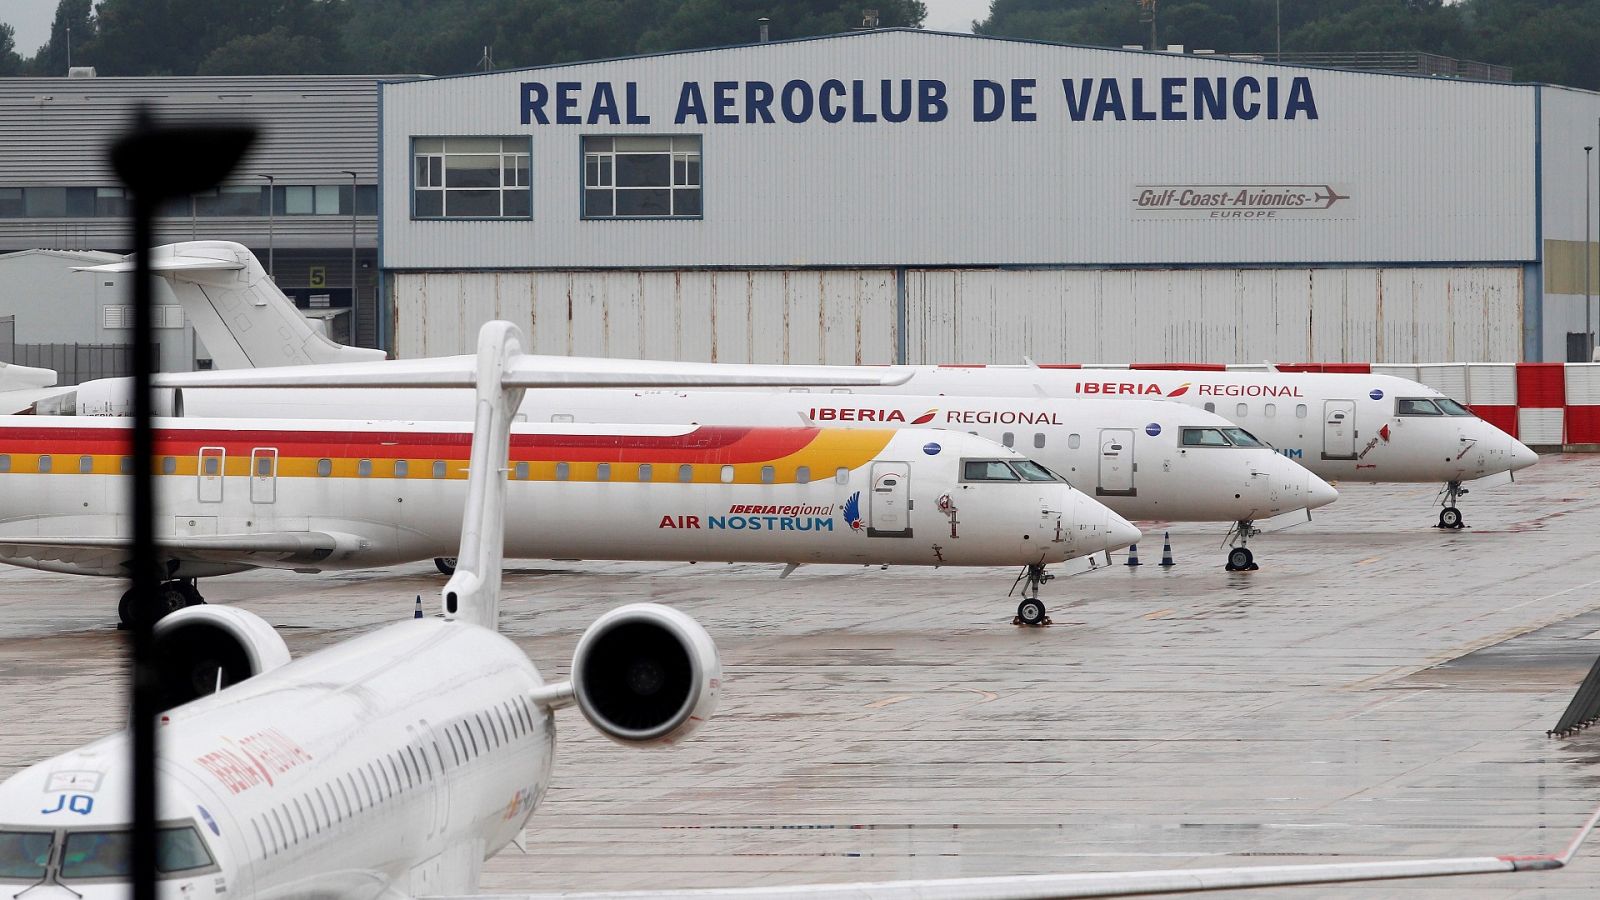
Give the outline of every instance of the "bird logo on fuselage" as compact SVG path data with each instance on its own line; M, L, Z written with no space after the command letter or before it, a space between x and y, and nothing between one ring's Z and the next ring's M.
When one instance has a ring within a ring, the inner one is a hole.
M860 514L860 492L856 491L843 503L842 516L851 529L857 531L862 530L863 526Z

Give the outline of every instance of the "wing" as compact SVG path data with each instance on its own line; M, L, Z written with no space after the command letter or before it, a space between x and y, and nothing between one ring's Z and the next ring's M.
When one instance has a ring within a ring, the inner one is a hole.
M1367 862L1225 867L1214 868L915 880L868 883L668 891L580 892L473 895L478 900L621 900L625 898L691 898L742 897L789 900L1044 900L1048 898L1092 898L1314 884L1324 884L1560 869L1570 862L1600 819L1599 808L1583 823L1561 853L1526 856L1509 855ZM427 895L416 900L469 900L464 896Z
M240 564L263 567L289 567L314 564L325 559L342 546L358 546L356 539L322 532L274 532L270 533L212 535L161 538L159 544L164 557L186 561ZM2 536L0 540L0 561L55 564L119 572L128 555L129 539L117 537L43 536L39 537Z

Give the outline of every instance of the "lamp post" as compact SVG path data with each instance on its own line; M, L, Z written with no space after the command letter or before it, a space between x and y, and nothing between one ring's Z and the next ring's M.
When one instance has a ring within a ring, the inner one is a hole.
M269 232L269 279L275 281L275 176L263 174L257 176L266 180L268 184Z
M358 308L357 267L357 210L356 198L357 188L357 173L352 170L341 170L351 177L352 185L351 210L351 315L353 317L351 327L351 338L354 343L355 327L355 320L359 317Z

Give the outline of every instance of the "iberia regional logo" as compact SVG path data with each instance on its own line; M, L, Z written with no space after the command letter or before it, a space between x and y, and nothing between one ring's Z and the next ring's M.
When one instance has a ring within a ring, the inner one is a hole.
M1185 382L1167 394L1166 397L1171 398L1182 396L1187 393L1192 383Z
M937 414L937 408L933 408L912 420L911 424L919 425L931 422Z
M859 506L860 492L856 491L843 503L842 514L846 522L852 530L859 531L863 529Z

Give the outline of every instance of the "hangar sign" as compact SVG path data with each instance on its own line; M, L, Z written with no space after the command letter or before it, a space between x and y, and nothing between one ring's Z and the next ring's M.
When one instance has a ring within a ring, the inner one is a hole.
M1339 202L1351 200L1348 187L1341 188L1328 184L1219 184L1215 185L1134 185L1132 200L1135 218L1180 219L1265 219L1317 217L1338 218L1348 210L1348 204L1337 213L1330 212Z

